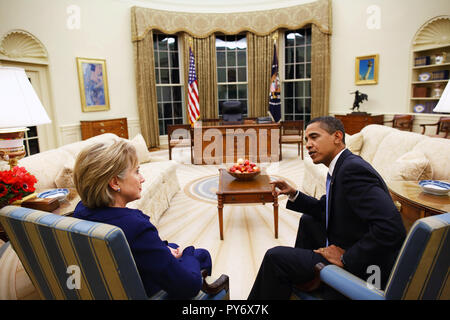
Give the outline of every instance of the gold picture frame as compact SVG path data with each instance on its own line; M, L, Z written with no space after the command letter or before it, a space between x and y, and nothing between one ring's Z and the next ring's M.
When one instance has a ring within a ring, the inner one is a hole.
M84 112L101 111L110 110L108 85L106 67L106 59L94 59L77 57L76 59L80 92L82 111Z
M355 62L355 85L365 85L378 84L379 54L375 54L371 55L356 57Z

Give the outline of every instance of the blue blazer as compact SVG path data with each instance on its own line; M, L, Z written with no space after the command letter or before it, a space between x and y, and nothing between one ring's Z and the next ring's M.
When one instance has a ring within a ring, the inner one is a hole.
M186 299L195 296L202 287L201 269L207 269L210 275L212 263L209 252L204 249L195 249L191 246L184 249L182 257L177 259L172 255L167 245L177 249L177 244L170 244L166 241L162 241L155 226L151 223L149 217L136 209L107 207L91 209L84 206L80 200L75 209L73 217L86 220L110 224L121 228L125 235L148 296L152 295L161 290L165 290L171 298Z
M349 150L345 150L338 159L333 174L330 187L329 202L329 216L327 234L329 245L333 244L346 250L343 256L346 270L365 280L373 273L367 273L367 267L374 265L380 267L381 275L381 285L384 287L406 235L406 231L399 213L393 202L386 185L382 178L372 166L360 157L352 154ZM295 202L287 201L287 208L310 215L323 222L325 227L326 195L322 196L319 200L304 194L300 192Z

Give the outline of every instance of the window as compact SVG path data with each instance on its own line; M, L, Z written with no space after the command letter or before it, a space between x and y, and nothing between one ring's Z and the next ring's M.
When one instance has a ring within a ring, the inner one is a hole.
M25 149L26 155L24 156L29 156L40 152L37 128L36 126L31 126L33 127L28 127L29 130L25 131L25 133L23 141ZM32 83L31 79L32 78L28 77L28 80Z
M226 36L217 36L216 39L217 76L218 88L219 115L222 115L222 102L230 100L240 100L243 104L243 116L247 116L247 41L245 35L228 35Z
M161 34L154 34L154 47L155 67L158 113L160 135L167 135L167 126L171 124L182 124L184 115L183 102L183 87L180 78L180 66L178 50L178 40L176 36Z
M28 127L29 130L25 132L24 140L23 140L25 148L26 154L25 156L29 156L40 152L39 145L37 129L36 125L32 127Z
M311 28L309 27L293 31L287 31L284 37L285 49L284 62L285 60L283 86L284 120L304 120L306 124L311 119Z

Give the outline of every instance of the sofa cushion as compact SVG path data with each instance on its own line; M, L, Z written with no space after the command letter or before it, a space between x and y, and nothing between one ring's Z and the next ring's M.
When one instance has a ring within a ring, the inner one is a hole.
M429 159L425 155L424 153L419 150L413 150L406 153L398 159L390 167L389 180L397 180L416 181L430 179L432 178L433 174Z
M151 156L146 143L142 135L141 134L137 134L131 141L130 139L131 144L136 148L137 154L139 161L139 163L146 163L151 161Z
M385 135L383 140L381 141L373 158L370 162L372 165L380 174L385 180L390 180L391 168L393 163L404 154L412 150L414 146L424 139L429 139L428 137L415 133L402 131L393 129L389 134Z
M37 177L36 190L41 191L48 189L55 188L55 179L63 166L73 160L72 155L65 151L59 148L46 151L24 158L19 161L19 165L24 167L32 174Z
M361 150L363 145L363 134L360 132L353 135L346 135L345 139L346 145L346 146L350 151L356 155L360 155Z
M61 149L64 150L73 156L74 160L77 157L78 153L86 147L92 144L100 142L108 142L112 143L113 141L117 141L121 139L121 138L114 134L110 133L106 133L104 134L92 137L86 140L75 142L70 144L64 145L57 149Z
M368 125L361 130L363 137L363 145L360 152L360 156L368 162L372 162L374 157L377 152L379 145L386 135L396 130L388 126L378 125Z
M418 150L424 153L427 158L429 159L431 168L433 173L432 179L439 180L450 180L450 167L449 163L450 151L450 139L438 138L429 138L429 137L416 145L413 150L415 151Z
M73 179L74 159L72 158L68 163L64 164L64 165L59 171L55 179L55 184L57 188L75 188L74 182Z

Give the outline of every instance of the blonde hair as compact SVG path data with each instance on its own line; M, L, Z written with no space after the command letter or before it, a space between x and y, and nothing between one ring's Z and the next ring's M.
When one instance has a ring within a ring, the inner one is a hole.
M112 206L114 203L113 189L109 186L109 182L115 177L122 179L124 178L127 170L138 165L138 161L137 152L134 146L126 140L120 140L113 143L96 143L85 148L79 153L75 162L74 171L74 184L83 204L90 208L94 208L108 206Z

